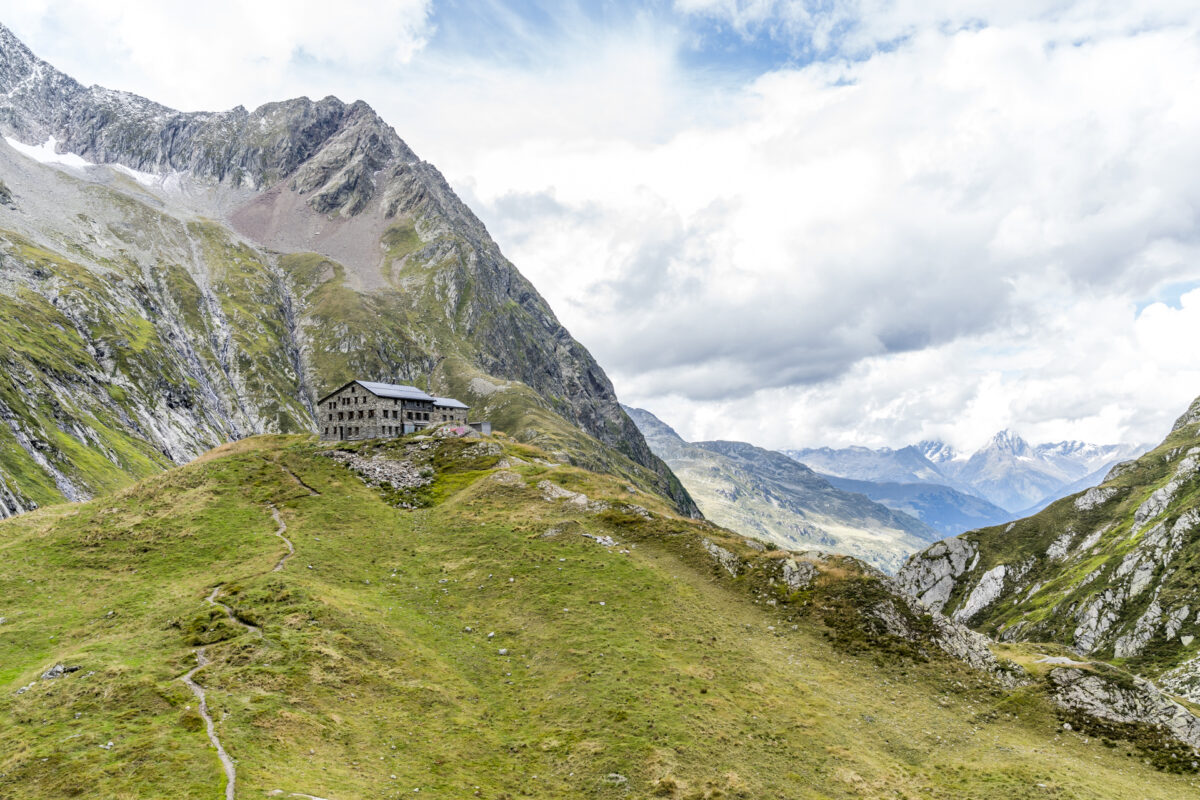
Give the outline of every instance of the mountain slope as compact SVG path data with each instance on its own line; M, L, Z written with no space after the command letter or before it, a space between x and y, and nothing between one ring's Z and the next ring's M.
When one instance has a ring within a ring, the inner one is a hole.
M4 617L0 652L0 796L217 797L226 778L185 675L204 691L214 736L231 758L237 796L399 797L785 797L810 798L975 797L1176 798L1194 790L1195 777L1155 770L1143 757L1170 766L1179 749L1158 741L1148 725L1113 752L1094 735L1066 732L1041 683L1013 688L942 654L922 622L877 574L843 559L758 551L711 525L678 517L654 496L631 496L620 479L537 462L545 453L507 441L412 440L334 452L298 437L257 438L224 447L197 462L85 505L48 508L0 523L0 583ZM392 489L374 490L342 461L370 474L391 474ZM979 641L943 626L971 651ZM395 509L401 496L422 510Z
M1012 519L1015 515L982 499L945 486L925 483L878 483L822 475L831 485L846 491L859 493L894 510L915 517L944 535L951 536L967 530L994 525Z
M1058 641L1079 653L1114 658L1182 695L1200 701L1200 610L1196 597L1200 580L1200 400L1179 421L1163 443L1140 458L1115 467L1100 486L1056 502L1035 516L1002 527L970 532L914 555L898 576L909 591L960 620L1008 640Z
M626 407L626 411L639 427L653 451L667 462L698 504L705 517L725 527L788 548L812 548L849 554L893 572L908 554L939 538L938 533L918 520L874 502L862 495L839 490L807 467L779 453L739 442L685 442L674 430L645 410Z
M584 348L560 325L545 302L499 251L478 219L462 204L434 167L420 160L365 103L301 99L220 113L180 113L130 94L81 85L38 59L0 25L0 169L11 201L0 205L0 299L5 321L0 327L0 490L2 514L96 494L190 457L222 441L256 432L312 430L313 401L326 389L356 376L415 383L462 399L499 428L544 445L564 460L625 471L631 480L669 495L684 512L695 506L618 406L610 381Z

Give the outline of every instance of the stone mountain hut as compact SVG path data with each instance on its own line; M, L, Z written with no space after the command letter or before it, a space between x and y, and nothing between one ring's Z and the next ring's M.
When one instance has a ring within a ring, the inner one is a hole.
M433 396L413 386L355 380L348 383L320 399L317 404L318 424L322 440L361 440L398 436L432 426L447 423L466 426L469 407L456 399Z

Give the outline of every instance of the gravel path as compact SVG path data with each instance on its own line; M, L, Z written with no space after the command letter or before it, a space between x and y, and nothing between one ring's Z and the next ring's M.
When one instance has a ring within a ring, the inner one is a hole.
M287 547L288 551L276 564L273 568L271 572L281 572L289 558L296 552L292 542L283 535L287 530L287 525L281 518L275 506L271 505L271 511L272 515L279 528L275 531L275 535L283 541Z
M200 647L195 652L197 664L180 678L196 697L199 703L199 712L205 723L208 738L216 750L227 778L225 794L226 800L235 800L236 772L234 763L224 748L216 732L214 720L208 710L206 694L204 688L194 680L195 674L212 662L206 657L206 647ZM262 633L259 627L239 619L231 607L217 600L222 586L217 584L205 601L211 605L221 608L231 622L261 637ZM271 572L282 572L287 561L296 552L292 542L284 536L287 526L281 518L276 507L271 504L270 509L273 518L279 527L274 534L284 542L288 551L275 565ZM292 796L309 797L313 796L296 794Z
M235 796L236 771L233 761L226 752L216 733L214 721L208 710L205 689L194 681L194 675L211 662L206 656L206 647L200 647L195 652L197 664L180 678L198 699L199 713L205 722L208 738L216 750L227 778L225 794L226 800L234 800ZM218 585L206 600L211 604L222 606L231 619L245 627L249 627L237 620L229 609L215 600L220 587Z

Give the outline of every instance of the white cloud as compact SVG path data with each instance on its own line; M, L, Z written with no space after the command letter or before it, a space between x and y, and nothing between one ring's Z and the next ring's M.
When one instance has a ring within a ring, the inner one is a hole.
M648 406L692 438L742 438L769 446L861 443L898 445L932 435L966 447L1009 425L1033 439L1154 440L1200 389L1200 372L1180 342L1195 341L1200 302L1190 293L1174 307L1149 301L1199 280L1200 136L1200 11L1184 2L837 0L815 4L761 0L676 0L682 20L632 12L599 22L576 4L561 4L547 33L497 2L475 7L504 32L485 41L476 27L447 37L428 2L352 3L334 26L325 7L267 2L243 9L227 0L206 7L37 0L5 10L3 18L41 54L79 78L138 91L175 106L219 108L302 94L366 98L425 157L438 165L573 331L600 359L625 399ZM729 48L728 30L743 47L785 42L800 61L739 84L713 66L695 66L696 47Z
M739 106L736 123L692 127L661 144L632 144L625 140L544 140L478 154L460 166L503 245L610 370L627 398L647 404L693 435L747 438L768 444L867 441L896 444L937 432L960 443L975 442L1006 424L1041 437L1086 435L1152 440L1200 388L1177 348L1156 356L1132 322L1134 304L1167 283L1200 279L1196 217L1200 190L1191 179L1200 151L1200 108L1190 101L1200 62L1194 25L1103 35L1062 46L1075 21L925 32L900 47L856 62L821 62L764 76L728 102ZM1105 371L1125 378L1093 381L1075 362L1075 340L1084 335L1099 343ZM1124 385L1130 375L1139 375L1146 392ZM936 364L937 381L917 370ZM1104 327L1087 325L1102 308ZM527 213L540 200L547 212Z
M54 65L81 80L141 93L165 104L186 110L215 110L276 100L301 88L300 71L321 62L344 74L327 82L332 86L347 86L346 75L359 71L374 72L407 63L423 48L430 33L430 0L341 0L335 5L314 0L213 0L201 3L176 0L125 0L117 4L84 0L23 0L19 3L4 3L3 20L41 56L53 59ZM317 94L310 88L300 94Z

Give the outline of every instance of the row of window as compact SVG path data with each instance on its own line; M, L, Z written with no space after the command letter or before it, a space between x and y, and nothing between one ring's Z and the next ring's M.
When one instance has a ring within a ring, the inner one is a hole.
M354 435L358 435L360 431L360 427L346 427L342 435L347 436ZM324 427L324 435L330 435L331 427Z
M380 425L381 435L401 435L403 432L403 426L391 425ZM342 436L354 436L360 434L361 427L344 427ZM330 435L331 429L336 435L337 431L337 426L326 426L324 429L324 435ZM442 421L453 421L451 417L447 415L442 415ZM343 416L339 414L339 419ZM330 418L332 421L332 414Z
M370 399L366 397L343 397L338 400L332 401L328 403L329 410L335 410L339 405L343 406L350 405L358 405L360 402L366 404ZM431 403L425 402L417 401L417 405L425 408L430 407ZM400 405L400 399L393 399L393 405Z

